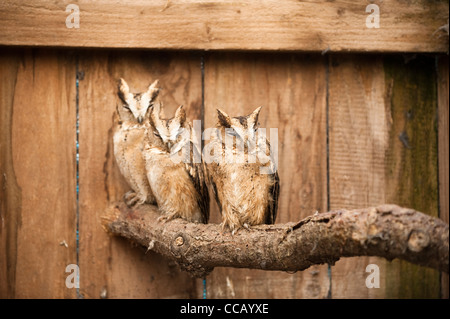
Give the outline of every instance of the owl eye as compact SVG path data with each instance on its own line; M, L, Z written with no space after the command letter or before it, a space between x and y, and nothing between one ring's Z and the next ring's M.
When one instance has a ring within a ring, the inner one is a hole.
M155 136L160 137L161 137L159 133L156 131L153 132Z
M124 104L123 107L124 108L128 110L130 110L129 106L126 104Z

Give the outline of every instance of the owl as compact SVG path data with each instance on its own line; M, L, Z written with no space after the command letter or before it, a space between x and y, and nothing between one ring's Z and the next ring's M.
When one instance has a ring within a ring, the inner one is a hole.
M125 203L129 206L146 203L154 204L155 200L148 182L145 167L145 163L142 152L145 140L149 144L146 132L150 129L149 118L149 112L159 92L158 84L158 80L154 81L148 88L146 92L136 94L130 93L129 87L124 79L120 79L118 86L118 94L123 104L117 105L118 122L115 127L115 132L113 137L114 155L121 173L131 188L124 196Z
M218 121L215 132L211 135L209 148L220 154L214 154L214 161L207 161L207 170L211 187L222 216L222 229L229 228L233 234L242 227L248 228L255 225L264 224L273 224L276 218L279 193L279 176L275 169L271 168L273 161L260 160L264 156L257 156L258 154L267 156L270 151L270 145L265 136L257 133L258 129L258 118L261 106L247 116L231 117L223 111L218 109Z
M197 164L194 158L202 158L192 138L193 134L191 126L186 119L186 114L182 105L177 109L174 117L170 119L164 119L160 118L161 105L156 103L150 114L150 123L155 131L148 131L149 139L158 138L162 144L146 143L144 150L144 155L148 180L156 200L159 209L162 215L158 220L167 221L176 218L181 218L191 222L207 223L209 218L209 199L204 166L200 159ZM181 158L177 155L183 152L187 155Z

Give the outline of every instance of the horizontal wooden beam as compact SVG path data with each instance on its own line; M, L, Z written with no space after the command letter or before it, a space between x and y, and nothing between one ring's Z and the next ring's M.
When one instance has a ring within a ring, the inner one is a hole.
M29 46L126 48L216 50L274 50L293 51L420 52L448 52L448 34L437 30L448 22L449 1L430 1L426 0L408 1L396 0L370 1L376 9L368 7L369 1L324 0L306 1L281 0L243 1L215 0L165 0L143 1L122 0L114 1L105 0L95 1L71 0L60 1L38 0L31 1L14 0L0 2L0 45ZM376 25L377 19L368 16L376 15L379 8L379 28L368 28ZM74 27L77 23L74 7L79 9L79 28Z

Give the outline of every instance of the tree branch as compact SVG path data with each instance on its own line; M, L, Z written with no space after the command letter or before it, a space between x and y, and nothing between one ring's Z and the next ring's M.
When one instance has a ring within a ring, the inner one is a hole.
M116 203L107 209L102 220L105 229L112 234L125 237L175 261L185 270L197 277L203 277L216 267L223 266L229 267L287 271L305 270L312 265L328 263L333 264L342 257L363 256L379 256L390 260L398 258L420 265L433 268L449 273L449 225L438 219L413 210L390 205L353 210L339 210L313 215L295 223L253 226L250 230L242 229L233 235L228 231L223 232L218 224L197 224L178 219L165 223L157 221L159 214L156 206L144 205L137 208L129 208L123 203Z

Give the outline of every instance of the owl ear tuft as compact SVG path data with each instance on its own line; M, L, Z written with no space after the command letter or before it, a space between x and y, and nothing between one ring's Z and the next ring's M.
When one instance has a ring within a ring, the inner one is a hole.
M219 109L217 109L218 115L218 119L220 124L223 126L227 128L231 127L231 119L229 115L228 115L223 111Z
M159 85L159 80L157 79L149 86L147 92L145 92L149 95L150 101L153 101L158 95L160 91L160 88L156 87Z
M114 119L120 126L122 123L122 118L119 106L120 105L116 104L116 111L114 115Z
M249 123L252 123L255 128L258 122L259 113L260 113L262 106L260 106L249 115L248 114L248 119Z
M126 101L129 97L130 93L129 91L129 87L125 80L122 78L120 78L118 82L118 94L121 99L124 103L128 103Z
M186 120L186 113L184 109L183 105L180 105L176 111L175 113L175 117L174 118L180 123L180 127L181 125L182 127Z

